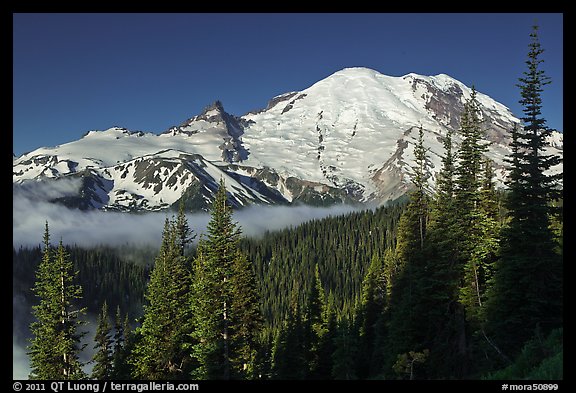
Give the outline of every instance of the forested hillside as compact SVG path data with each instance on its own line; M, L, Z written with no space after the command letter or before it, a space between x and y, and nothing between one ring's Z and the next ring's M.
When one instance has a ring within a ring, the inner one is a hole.
M455 149L450 132L442 140L444 152L433 189L429 185L429 151L420 125L411 168L413 185L407 199L388 206L310 222L254 238L244 238L229 201L225 181L221 180L210 211L210 219L205 233L197 234L189 226L183 204L165 220L160 249L106 248L83 249L52 244L47 222L41 248L13 250L14 299L22 299L14 324L17 331L28 331L31 378L40 379L242 379L311 380L346 379L562 379L563 373L563 197L559 175L549 171L561 158L543 153L550 133L540 112L542 86L548 81L539 67L541 50L536 27L532 33L526 71L520 81L524 124L511 130L510 174L505 191L495 188L493 164L486 156L487 147L475 89L464 105L459 132L463 142ZM98 313L92 375L87 375L81 357L84 322Z
M268 233L261 238L245 238L240 245L254 264L262 294L264 315L271 326L278 327L287 316L291 300L303 304L316 284L314 272L318 269L322 286L332 306L339 314L352 316L354 304L360 301L362 281L374 256L380 258L384 256L385 248L393 245L398 221L404 204L400 202L391 206L308 222L295 228L289 228L278 232Z
M391 288L386 289L386 279L393 274L391 262L396 248L398 224L402 212L406 212L406 201L391 206L308 222L297 227L266 234L259 238L243 238L239 246L253 265L260 296L260 304L264 323L260 338L259 371L263 378L322 378L388 378L409 377L409 373L400 364L414 361L418 373L426 372L438 378L455 378L453 374L440 374L446 363L442 360L434 365L429 351L409 351L388 357L388 362L400 365L385 372L384 363L389 353L387 341L394 340L389 329L392 315L412 313L388 306ZM110 321L119 305L123 315L128 312L131 327L141 321L145 290L157 250L95 248L90 250L71 246L68 250L79 274L76 282L84 288L84 296L79 304L88 307L89 313L95 316L103 302L107 302ZM42 250L38 248L13 250L14 294L24 294L29 308L34 301L30 288L35 280L32 274L41 258ZM430 291L426 296L430 302L415 307L412 314L420 313L422 320L431 320L437 308L432 305L442 293ZM457 376L478 378L506 364L493 353L496 366L485 364L474 370L474 374ZM490 345L474 336L475 344L469 346L476 351L490 350ZM449 347L449 339L440 337L428 343L436 342ZM452 323L448 318L437 323L447 329ZM427 290L413 283L411 288L414 293ZM186 252L192 259L196 254L196 247L192 247ZM30 317L22 326L15 326L15 330L26 330L26 323L32 322ZM560 235L561 220L553 222ZM432 364L425 368L418 359ZM413 378L424 377L413 370ZM505 215L499 215L498 221L502 221ZM424 322L424 329L431 328ZM319 335L323 340L320 348ZM399 333L396 338L405 337Z
M74 246L65 248L74 264L74 269L79 272L77 282L83 289L84 294L77 304L81 307L87 307L89 313L96 316L103 302L107 302L111 316L119 306L123 314L128 315L132 324L141 315L145 289L149 278L149 271L155 254L157 250L128 247L112 248L103 246L89 249ZM15 332L24 332L28 330L27 326L32 322L31 305L37 303L32 289L34 285L34 274L42 258L42 248L39 246L34 248L25 248L13 249L13 297L19 301L15 302L13 326Z

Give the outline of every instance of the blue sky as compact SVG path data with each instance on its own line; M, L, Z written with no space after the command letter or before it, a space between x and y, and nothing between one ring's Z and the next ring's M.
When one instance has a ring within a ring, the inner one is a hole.
M543 94L543 113L550 127L563 130L563 14L506 13L502 14L346 14L13 14L13 152L18 155L42 146L52 146L78 139L87 131L115 126L159 133L197 114L216 99L221 100L227 112L237 115L265 107L269 99L281 93L303 89L343 68L357 66L369 67L387 75L400 76L412 72L425 75L447 74L505 104L517 116L521 115L517 80L524 71L531 27L536 21L540 26L540 40L545 50L543 68L552 81Z

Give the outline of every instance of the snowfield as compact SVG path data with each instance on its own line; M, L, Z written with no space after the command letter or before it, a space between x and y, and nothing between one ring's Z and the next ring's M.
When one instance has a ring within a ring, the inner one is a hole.
M94 179L84 184L84 195L90 194L89 206L97 208L157 210L173 205L190 186L198 188L207 204L220 178L225 178L228 190L238 206L254 203L305 202L310 199L338 202L384 202L398 197L409 188L414 145L420 125L425 130L424 143L428 150L429 181L431 188L441 164L443 138L450 129L457 132L464 101L470 97L471 89L448 75L423 76L412 73L398 77L388 76L367 68L348 68L337 72L302 91L286 93L273 98L266 109L238 117L226 113L221 103L212 104L202 113L159 135L116 127L101 131L91 131L79 140L53 147L44 147L13 159L13 183L43 179L55 179L74 176ZM519 120L505 106L478 91L477 96L490 149L487 155L494 161L497 181L501 186L506 174L503 158L508 154L509 131ZM563 133L553 132L546 153L563 155ZM453 142L458 145L461 139L456 132ZM552 172L563 172L561 163Z

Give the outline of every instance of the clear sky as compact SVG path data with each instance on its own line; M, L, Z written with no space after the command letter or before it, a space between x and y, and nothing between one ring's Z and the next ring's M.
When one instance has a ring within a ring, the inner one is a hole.
M563 14L506 13L502 14L358 14L154 14L138 13L134 14L13 14L13 153L19 155L42 146L52 146L76 140L89 130L101 130L114 126L159 133L199 113L214 100L221 100L227 112L240 116L251 110L263 108L273 96L290 91L301 90L343 68L359 66L371 68L388 75L401 76L411 72L426 75L447 74L508 106L516 116L520 116L519 90L515 85L525 69L531 26L536 22L540 27L540 40L545 50L543 68L552 81L543 94L543 113L550 127L563 130Z

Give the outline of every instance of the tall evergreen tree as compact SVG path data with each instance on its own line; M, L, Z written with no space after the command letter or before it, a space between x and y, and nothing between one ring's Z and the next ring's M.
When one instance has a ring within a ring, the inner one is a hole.
M192 335L196 342L193 347L193 354L199 365L193 374L198 379L224 379L252 377L256 349L257 337L260 329L261 319L259 308L259 298L253 268L239 248L241 230L232 220L232 209L227 203L226 188L222 179L211 210L211 219L208 225L206 239L201 240L197 253L195 264L195 279L191 301L194 318L195 329Z
M389 306L387 312L387 336L385 352L385 369L390 370L400 354L413 350L423 350L425 332L421 327L427 325L426 299L430 295L424 292L423 281L428 274L426 266L427 262L424 248L427 235L427 229L429 218L429 200L426 189L426 150L423 144L423 130L420 126L418 141L414 149L415 161L413 181L415 189L410 196L410 201L401 216L398 225L397 240L394 255L385 255L385 277L392 277Z
M114 322L114 346L113 351L115 355L121 353L124 346L125 338L125 334L128 332L125 332L122 317L120 306L117 306Z
M426 251L427 271L422 283L423 290L427 295L424 302L427 308L426 339L431 356L427 363L429 378L436 378L448 375L456 376L461 375L459 369L461 362L461 342L459 338L460 316L457 303L459 286L461 281L461 270L458 261L460 237L458 233L455 197L455 188L456 164L452 141L452 131L449 131L443 141L444 153L442 160L442 166L437 177L435 197L430 214L430 221ZM403 360L406 353L399 356L398 361Z
M367 272L362 282L361 299L357 317L360 327L358 366L358 378L364 379L380 371L381 365L378 358L383 348L376 346L377 336L382 333L378 330L382 328L380 322L382 313L384 312L386 296L386 288L384 278L382 262L378 254L374 254Z
M79 358L79 354L83 348L80 344L81 337L85 334L77 331L81 323L79 316L85 313L85 309L78 309L75 303L81 298L82 288L73 282L77 274L61 240L58 247L54 252L50 244L48 222L46 222L44 237L44 246L43 255L36 274L36 280L33 292L39 299L39 304L33 306L33 314L36 320L30 326L33 335L28 353L30 358L31 368L30 379L79 379L85 376Z
M277 336L273 351L273 360L272 371L274 379L287 380L302 380L308 378L307 356L309 349L306 344L305 335L305 328L301 309L296 296L292 295L292 299L290 305L290 311L282 326Z
M132 379L135 374L135 368L131 361L133 353L137 343L140 341L141 337L140 331L136 329L131 330L128 315L125 315L122 325L123 340L122 341L122 347L119 348L115 343L113 379L128 380Z
M206 256L204 241L201 237L194 263L194 277L193 288L190 299L195 329L191 333L192 339L195 343L192 349L192 353L198 364L192 374L193 378L204 379L222 379L222 368L223 340L229 337L223 335L222 322L222 306L225 300L220 298L221 294L221 280L218 266L214 266L213 261Z
M145 379L179 379L188 377L190 363L190 355L188 345L191 313L188 302L188 298L190 290L190 269L186 258L183 254L184 249L181 240L184 236L178 219L172 221L167 218L165 222L161 246L152 271L146 295L147 303L144 307L145 311L142 326L138 329L141 337L132 354L131 362L134 366L135 377Z
M312 295L317 297L319 316L312 325L312 329L317 340L312 349L314 356L314 360L310 370L310 376L314 379L330 379L333 365L332 360L332 354L334 351L334 335L336 327L336 322L334 313L326 295L320 276L318 265L316 263L315 268L315 281L314 288Z
M179 249L179 254L184 257L188 244L190 243L196 238L196 234L193 234L189 226L185 213L185 209L184 198L180 199L178 214L174 223L175 229L177 236L176 242Z
M541 112L543 87L551 82L539 65L544 61L540 57L543 52L538 36L538 27L534 25L525 70L518 85L521 93L520 103L523 107L522 127L512 129L511 155L508 161L511 165L508 181L509 192L506 204L510 220L502 233L501 257L498 262L489 304L489 329L498 345L510 356L517 353L538 327L546 331L562 324L562 259L555 251L556 244L550 226L550 220L553 213L552 200L560 196L558 183L563 174L550 175L548 170L561 161L558 156L546 154L547 138L551 133Z
M416 210L418 218L418 222L420 245L420 249L423 249L427 223L428 219L428 196L426 190L426 183L429 176L426 170L427 165L426 154L427 149L425 148L423 143L424 135L422 126L420 125L417 143L414 148L415 166L412 168L414 172L413 178L413 182L416 187L416 190L413 194L413 199L412 201Z
M499 245L499 224L497 216L496 196L494 188L492 164L487 158L483 164L484 170L479 192L478 203L472 214L472 225L470 229L469 238L471 245L469 250L468 259L464 265L464 274L463 285L460 290L460 301L465 307L468 320L476 324L476 330L479 324L483 326L485 321L485 305L487 289L491 281Z
M304 358L304 366L306 369L306 378L314 378L314 374L319 361L318 356L318 349L320 338L322 331L322 298L323 292L318 285L319 275L318 265L316 263L314 275L314 283L310 285L310 289L307 295L303 316L303 336Z
M488 144L482 142L484 135L481 125L479 104L476 98L477 93L473 86L470 98L466 101L461 119L460 132L462 136L462 142L458 154L458 161L455 170L456 201L458 208L458 213L461 223L465 225L467 230L470 226L472 212L476 208L479 201L479 193L481 178L481 169L484 155L488 148Z
M452 347L445 347L445 351L454 352L453 365L458 368L454 372L458 377L469 373L470 357L470 339L466 321L466 311L474 311L477 315L478 295L483 296L484 289L482 272L486 270L485 265L492 261L479 260L479 245L483 240L485 233L482 220L486 215L481 212L480 199L481 201L482 167L488 144L483 142L484 132L481 126L480 111L475 88L473 86L470 98L466 100L461 118L460 131L463 139L457 154L458 159L454 168L453 203L447 208L439 208L439 223L445 228L437 227L439 232L436 236L447 250L436 250L441 259L437 261L440 265L433 267L451 278L445 290L440 292L450 297L455 296L460 301L452 308L447 320L453 321L451 327L455 330L449 334L455 338ZM433 351L430 363L434 363L438 351ZM459 286L458 293L454 293L452 286L455 282ZM440 195L441 199L448 196Z
M113 379L127 379L130 377L128 369L129 369L127 362L128 355L127 346L127 336L129 332L128 316L126 315L123 321L120 306L118 306L116 310L114 321L114 327L112 355L113 372L112 375Z
M358 378L356 370L358 351L358 332L357 327L354 322L347 318L343 318L338 322L334 338L334 346L335 348L332 357L333 364L332 373L333 379L340 380L354 380Z
M230 329L232 333L231 348L231 365L234 377L244 379L255 379L257 370L256 357L259 344L258 340L262 329L263 321L260 308L259 292L255 274L252 265L243 253L238 251L233 263L233 274L230 281L232 295L231 304L231 320Z
M95 338L96 343L94 347L96 352L91 360L95 363L93 368L91 377L94 379L101 380L110 379L113 374L113 364L111 332L112 327L109 321L107 301L104 301L101 311L98 317L97 328Z
M434 208L437 213L436 216L440 217L436 219L444 222L450 217L454 216L453 206L454 204L454 179L456 170L453 150L452 131L449 129L443 141L444 153L445 153L441 160L442 166L438 174L436 186L436 195Z

